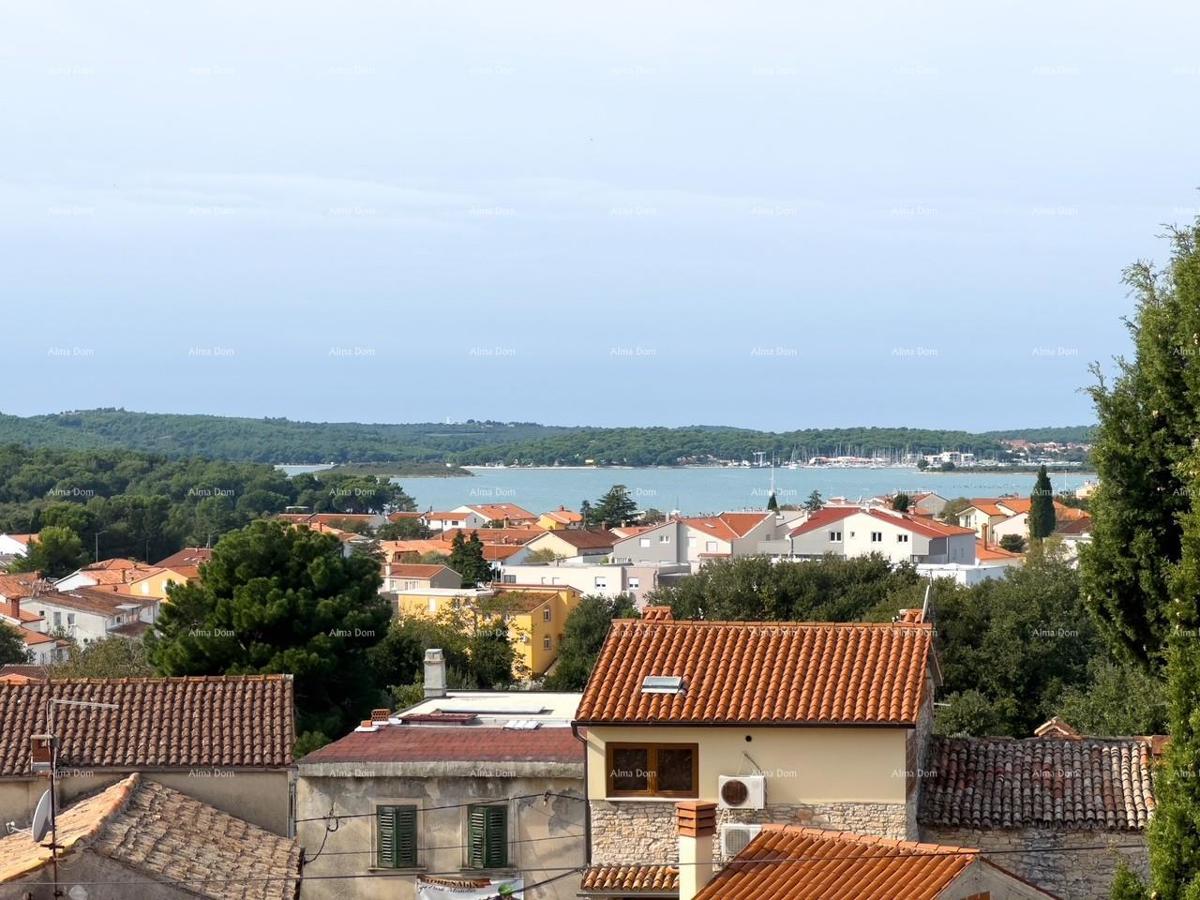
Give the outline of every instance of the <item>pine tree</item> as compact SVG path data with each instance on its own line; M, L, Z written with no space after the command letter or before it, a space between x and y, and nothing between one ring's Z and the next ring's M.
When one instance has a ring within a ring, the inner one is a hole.
M614 527L632 524L637 519L637 504L630 495L625 485L618 484L610 488L591 510L591 524L601 525L605 527Z
M462 576L464 586L473 587L479 584L492 582L495 574L492 565L485 560L483 544L476 531L472 531L470 539L463 538L463 532L459 531L451 541L451 552L447 565Z
M1031 540L1040 541L1052 534L1056 526L1056 514L1054 506L1053 491L1046 467L1042 465L1039 469L1030 499L1031 503L1028 515L1028 527Z
M818 512L824 506L824 502L819 490L814 489L810 494L804 504L804 508L810 513Z
M775 492L773 490L769 496L766 506L767 510L774 512L779 511L779 506Z

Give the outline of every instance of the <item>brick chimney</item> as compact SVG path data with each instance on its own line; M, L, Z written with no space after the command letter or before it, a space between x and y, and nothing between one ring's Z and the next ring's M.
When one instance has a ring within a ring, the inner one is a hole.
M14 597L7 598L5 614L16 621L19 624L21 620L20 613L20 598Z
M696 801L684 801L676 804L679 839L679 900L693 900L711 879L713 874L713 837L715 833L716 803Z
M446 666L444 655L442 649L429 649L425 651L424 664L424 697L429 698L436 698L445 697L447 693Z

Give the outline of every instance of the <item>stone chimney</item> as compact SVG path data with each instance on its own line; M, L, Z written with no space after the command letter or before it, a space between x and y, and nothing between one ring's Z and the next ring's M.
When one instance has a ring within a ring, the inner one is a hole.
M446 680L446 664L442 649L429 649L425 651L424 664L424 697L429 698L445 697L447 693Z
M676 804L679 839L679 900L693 900L711 879L713 874L713 846L715 830L716 803L696 801L684 801Z

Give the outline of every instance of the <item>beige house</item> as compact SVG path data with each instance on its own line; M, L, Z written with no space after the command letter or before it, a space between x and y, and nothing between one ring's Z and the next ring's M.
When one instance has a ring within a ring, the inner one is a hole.
M305 868L304 898L322 900L352 896L366 900L413 900L422 886L443 885L477 888L529 885L568 874L525 895L546 900L570 900L578 894L581 876L568 870L583 865L585 854L584 749L569 725L581 695L537 692L447 692L441 650L430 650L426 657L426 701L394 715L383 709L350 734L300 760L297 805L301 843L307 848L325 847ZM332 876L372 876L349 881ZM338 818L336 830L327 831L327 824Z
M462 575L445 565L432 565L397 563L384 563L384 580L382 589L384 593L433 589L460 589L462 585Z
M0 683L0 721L6 725L0 747L0 821L28 822L47 781L33 771L33 736L53 733L59 737L58 798L64 805L109 786L134 772L276 834L292 834L291 788L293 783L294 705L291 675L257 675L97 680L65 680L24 684ZM116 707L99 709L78 705L78 701L97 702Z
M551 553L559 559L592 558L598 561L611 555L616 538L609 530L596 528L577 528L549 531L530 541L525 546L528 554Z
M767 823L799 824L904 839L917 838L917 781L932 724L936 666L931 625L919 622L887 624L825 624L674 621L665 607L648 607L645 619L614 622L586 688L574 725L587 744L587 792L591 822L591 865L598 866L679 862L674 826L677 801L693 800L718 804L712 852L719 861L735 855Z

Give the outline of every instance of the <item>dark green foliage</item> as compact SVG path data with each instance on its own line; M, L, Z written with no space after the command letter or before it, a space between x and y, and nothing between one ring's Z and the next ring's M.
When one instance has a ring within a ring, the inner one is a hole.
M19 631L5 622L0 622L0 665L13 664L22 664L28 661L24 642Z
M1137 663L1115 663L1102 658L1095 658L1088 665L1089 682L1069 688L1064 692L1057 714L1081 733L1108 736L1166 734L1168 726L1168 713L1165 683L1160 673L1151 672Z
M476 532L472 532L470 539L464 538L462 531L458 531L451 542L451 553L447 565L462 576L463 587L473 587L477 585L490 583L495 577L495 570L485 559L483 545Z
M830 557L814 561L773 563L764 556L714 561L679 583L653 592L652 602L671 606L676 617L721 620L831 621L888 620L903 606L919 606L924 584L910 565L893 567L879 555L849 559Z
M1122 862L1116 872L1110 894L1111 900L1152 900L1149 892L1139 876L1135 873Z
M629 525L637 521L637 504L630 495L625 485L617 484L608 490L590 509L586 524L595 526L614 527Z
M1193 507L1190 481L1181 469L1192 452L1200 418L1200 348L1196 335L1200 333L1200 227L1173 231L1171 262L1163 274L1142 262L1126 270L1125 279L1137 299L1137 308L1128 325L1134 344L1134 360L1118 360L1118 372L1110 387L1095 368L1097 382L1090 390L1099 419L1093 457L1101 479L1090 500L1094 539L1081 555L1088 600L1117 651L1126 657L1159 664L1168 629L1169 578L1172 567L1180 561L1182 550L1182 522Z
M567 619L554 672L545 679L546 690L581 691L586 684L613 619L618 618L636 618L637 614L633 603L626 595L616 598L590 595L583 597Z
M891 499L891 506L893 510L904 513L908 512L911 502L911 498L907 493L899 492Z
M942 733L1029 736L1035 727L1058 712L1066 687L1086 685L1090 679L1088 667L1092 658L1103 653L1103 647L1080 594L1078 573L1066 562L1047 554L1031 555L1024 566L1010 570L1005 578L984 581L967 589L944 580L935 587L934 596L940 662L944 680L939 699L949 705L938 709L937 729Z
M84 551L82 542L77 534L66 526L51 525L42 529L36 541L31 542L25 556L16 558L9 566L9 572L38 572L47 578L60 578L76 570L87 561L87 555Z
M313 512L359 514L415 510L415 503L398 484L393 483L386 477L329 472L296 477L297 496L296 504L310 508Z
M778 501L774 490L770 494L766 507L770 511L779 511L779 506Z
M367 652L384 637L392 613L389 602L378 594L381 584L378 563L368 555L343 556L341 544L331 536L287 527L280 522L261 520L229 534L218 543L201 581L173 588L169 603L164 604L154 633L147 637L148 656L163 675L285 673L294 675L299 732L312 742L341 735L369 712L378 696Z
M724 459L751 459L756 451L783 457L802 446L808 453L829 455L848 447L865 455L908 448L915 452L934 452L950 445L983 457L1001 454L1000 435L902 428L807 429L778 433L724 427L694 426L679 428L602 428L474 421L459 424L425 423L390 425L298 422L280 418L253 419L213 416L135 413L120 409L100 409L24 418L0 415L0 442L18 442L29 446L95 450L123 448L175 457L197 456L267 463L382 462L456 464L508 463L581 465L588 459L615 465L668 465ZM1067 428L1005 432L1005 436L1040 435L1039 440L1070 440L1087 429Z
M954 524L957 523L958 516L970 505L970 499L963 497L956 497L948 500L940 516L943 521Z
M148 659L144 644L139 641L126 640L122 638L110 638L93 642L85 647L71 646L68 660L54 667L54 678L116 678L149 677L156 674Z
M1053 491L1045 465L1039 468L1035 484L1030 497L1031 503L1027 519L1030 538L1035 541L1041 541L1054 532L1056 525Z
M1026 550L1026 540L1023 536L1016 534L1006 534L1000 539L999 544L1001 548L1010 552L1021 553Z
M823 508L824 502L821 494L819 490L814 489L803 504L803 508L810 512L816 512Z
M471 636L468 643L469 671L477 687L486 690L498 690L510 686L514 680L514 669L515 651L510 638L509 632L502 619L498 618L480 624Z

